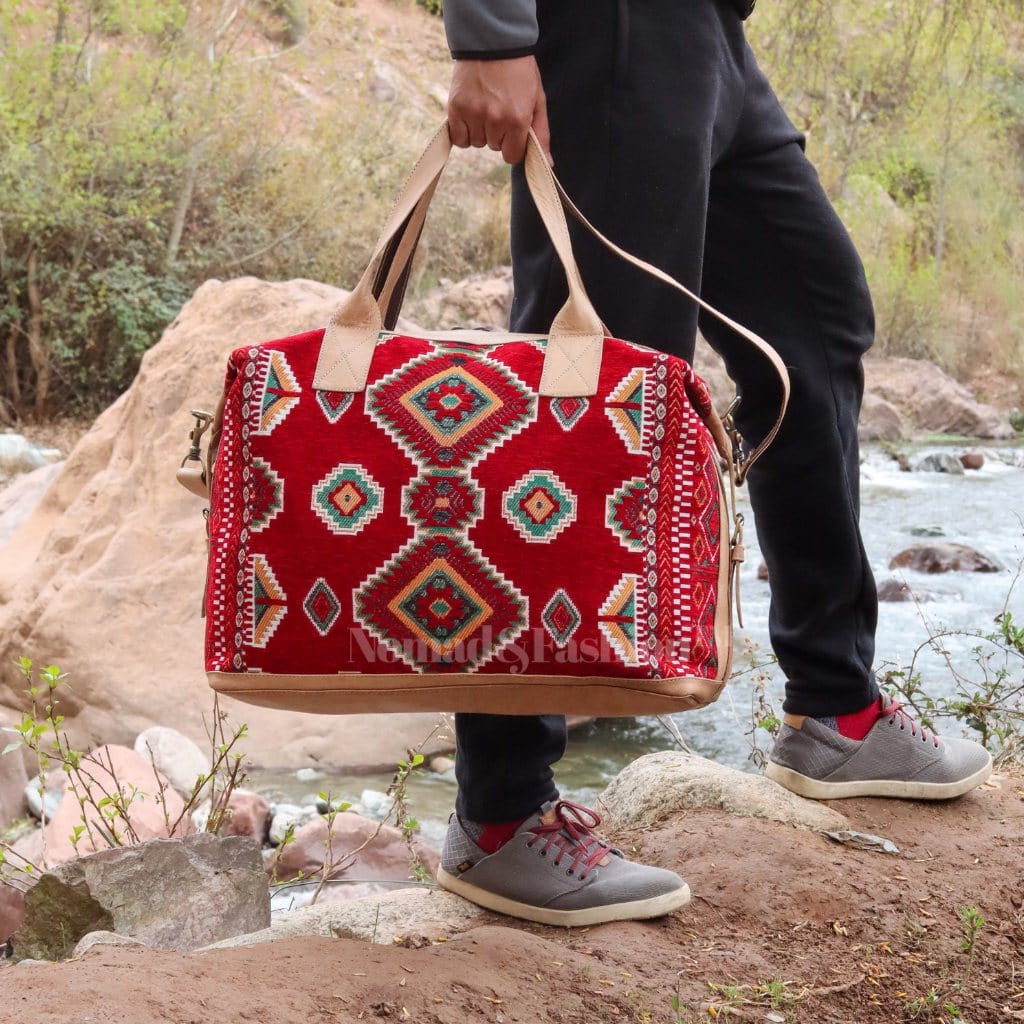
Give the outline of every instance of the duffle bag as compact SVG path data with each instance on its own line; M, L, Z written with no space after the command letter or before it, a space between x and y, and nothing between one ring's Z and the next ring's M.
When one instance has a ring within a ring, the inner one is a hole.
M762 339L720 314L661 271L625 253L590 226L565 195L532 136L525 163L528 186L567 276L569 297L545 335L469 330L406 333L395 329L413 255L432 195L452 149L446 124L429 144L398 198L362 277L323 329L237 348L230 357L224 394L212 423L208 454L200 452L207 419L201 415L180 477L194 492L209 495L205 659L210 685L219 692L258 705L320 713L438 711L631 715L679 711L713 702L728 679L732 657L732 601L735 573L743 557L742 518L734 513L735 486L777 432L789 390L784 367ZM781 379L780 420L755 451L744 453L735 433L716 413L707 387L685 360L609 335L588 297L572 253L566 209L618 255L684 293L760 350Z

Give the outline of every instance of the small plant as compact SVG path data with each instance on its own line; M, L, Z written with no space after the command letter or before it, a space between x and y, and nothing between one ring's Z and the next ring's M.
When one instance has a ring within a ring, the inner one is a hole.
M441 16L443 12L443 0L417 0L418 5L422 7L429 13L436 16Z
M59 770L67 776L67 785L82 811L68 838L77 853L83 836L88 837L92 849L133 845L141 840L132 822L131 805L147 798L134 784L123 783L108 752L105 758L102 749L88 754L73 748L63 727L64 717L58 710L61 700L57 693L68 677L55 664L36 669L32 660L22 656L16 663L26 683L27 708L18 724L4 729L18 738L7 743L1 754L9 755L25 747L35 755L39 768L40 786L44 791L48 773ZM157 775L157 790L153 798L162 811L167 835L182 834L187 817L207 798L211 802L205 830L217 834L226 818L231 794L244 778L243 755L234 748L248 733L244 723L228 738L225 727L226 713L222 712L215 696L213 726L207 731L211 746L211 770L198 777L180 812L172 819L167 799L168 784ZM18 856L8 844L0 842L0 881L22 889L31 885L42 868ZM46 861L44 830L42 862ZM41 824L47 824L44 810Z
M985 919L977 907L961 907L960 920L962 934L961 939L961 947L973 962L976 953L978 938L985 926Z

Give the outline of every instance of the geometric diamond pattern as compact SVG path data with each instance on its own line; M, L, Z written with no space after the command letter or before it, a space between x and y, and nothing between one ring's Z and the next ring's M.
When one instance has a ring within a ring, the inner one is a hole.
M415 460L427 466L446 468L470 465L536 418L536 397L507 367L482 355L452 349L416 357L367 388L366 409L380 427Z
M527 542L549 543L576 519L576 497L551 470L532 470L524 476L505 492L502 510L504 517Z
M496 570L470 542L461 536L446 537L428 533L414 538L386 565L366 579L354 594L354 617L383 644L416 669L434 671L465 671L484 661L514 639L527 626L528 600Z
M570 431L589 408L589 400L584 397L562 397L551 399L550 406L552 414L564 431Z
M606 412L613 426L632 454L641 454L643 450L643 415L645 371L641 366L629 371L610 394L605 403Z
M370 475L364 467L351 464L339 464L312 488L312 508L332 533L344 535L356 535L381 513L383 506L383 490Z
M333 424L338 422L347 409L351 407L355 396L353 392L344 392L316 390L317 401L327 420Z
M481 517L483 508L484 493L467 474L460 470L435 469L424 472L403 489L402 511L411 524L417 527L441 533L451 533L467 529Z
M541 620L545 628L558 647L564 647L578 628L581 622L580 613L564 589L560 588L554 593L542 612Z
M645 501L647 490L646 480L640 476L627 481L606 499L606 524L617 537L627 550L639 552L643 550L645 532L647 527L645 516L646 512Z
M318 578L312 586L304 601L303 606L305 612L310 621L321 636L326 636L341 614L341 605L336 595L324 578Z
M624 574L613 588L599 610L598 619L600 629L614 651L628 667L638 665L637 648L636 593L637 583L637 576L633 574Z

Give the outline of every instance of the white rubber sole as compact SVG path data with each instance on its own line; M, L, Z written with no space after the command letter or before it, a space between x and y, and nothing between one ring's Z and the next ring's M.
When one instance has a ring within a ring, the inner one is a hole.
M663 916L684 906L690 901L690 889L685 884L679 889L644 900L576 910L557 910L520 903L470 884L438 867L437 879L441 887L478 905L505 915L542 924L566 927L581 927L616 921L646 919Z
M992 759L990 755L987 764L971 775L961 780L948 783L935 783L900 780L862 780L842 782L824 782L804 775L769 760L766 770L767 777L794 793L810 799L823 800L859 797L881 797L926 800L947 800L963 795L986 781L992 772Z

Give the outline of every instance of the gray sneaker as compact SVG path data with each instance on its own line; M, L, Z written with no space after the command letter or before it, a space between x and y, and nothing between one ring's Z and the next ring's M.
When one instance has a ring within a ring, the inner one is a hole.
M992 756L978 743L960 738L935 737L907 715L901 704L884 695L879 717L862 741L852 740L812 718L807 718L799 730L783 724L770 755L766 771L768 777L794 793L813 799L831 799L864 796L941 800L961 796L985 781L992 772Z
M578 927L619 920L645 919L664 915L685 905L690 899L689 887L674 872L631 862L592 831L601 823L597 813L566 800L543 806L539 813L526 820L507 843L493 854L486 854L468 835L457 815L452 814L437 876L440 886L474 903L503 914L543 924ZM545 823L541 816L553 810L554 822Z

